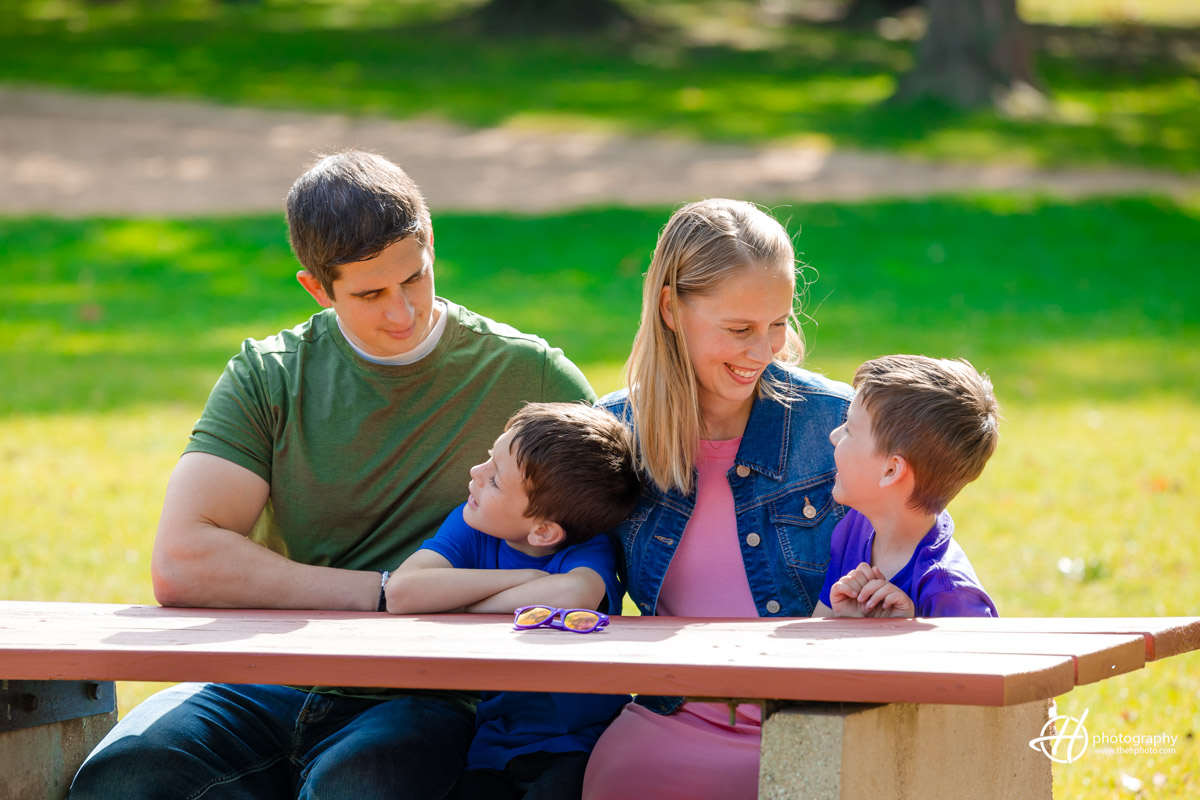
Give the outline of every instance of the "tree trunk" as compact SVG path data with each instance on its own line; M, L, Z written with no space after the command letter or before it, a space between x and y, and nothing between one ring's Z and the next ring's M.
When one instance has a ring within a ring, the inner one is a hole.
M972 108L997 104L1015 89L1040 86L1033 72L1033 60L1023 24L1017 12L1017 0L925 0L929 25L919 47L916 67L902 78L893 100L904 101L933 98L961 108Z
M486 32L513 35L582 34L628 32L637 27L639 21L617 0L489 0L470 13L470 18Z

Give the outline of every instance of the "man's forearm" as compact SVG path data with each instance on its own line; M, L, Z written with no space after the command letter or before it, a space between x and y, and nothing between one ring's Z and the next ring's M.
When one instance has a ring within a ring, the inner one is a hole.
M152 578L157 601L164 606L246 608L277 608L374 611L378 604L380 577L375 571L346 570L305 565L294 562L232 531L200 523L173 534L160 532L152 558Z

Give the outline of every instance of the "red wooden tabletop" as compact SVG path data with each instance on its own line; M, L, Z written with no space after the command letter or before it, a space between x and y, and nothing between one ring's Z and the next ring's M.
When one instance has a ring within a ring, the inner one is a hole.
M485 615L394 616L341 612L189 609L94 604L0 602L0 678L242 682L449 689L544 690L855 702L922 702L1005 706L1063 694L1076 685L1139 669L1148 660L1200 648L1200 618L941 619L933 620L615 618L605 631L584 635L552 630L513 631L510 617Z

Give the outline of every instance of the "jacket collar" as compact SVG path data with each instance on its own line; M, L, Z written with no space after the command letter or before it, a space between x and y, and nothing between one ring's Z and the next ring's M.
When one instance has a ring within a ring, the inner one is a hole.
M780 480L784 477L791 419L791 408L789 404L766 397L757 397L753 405L737 455L735 463L746 466L774 480ZM778 386L793 390L790 372L773 362L764 372L764 379L774 380ZM802 402L802 398L798 397L791 402Z

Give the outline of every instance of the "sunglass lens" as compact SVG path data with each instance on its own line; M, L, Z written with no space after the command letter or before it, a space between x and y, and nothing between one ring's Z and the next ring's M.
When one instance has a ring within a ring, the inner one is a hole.
M600 619L597 613L589 611L572 611L565 616L564 621L564 626L573 631L585 632L594 629L597 625Z
M552 609L544 607L531 607L521 612L516 618L516 624L524 626L535 626L541 624L553 614Z

